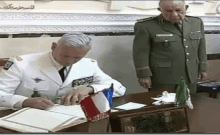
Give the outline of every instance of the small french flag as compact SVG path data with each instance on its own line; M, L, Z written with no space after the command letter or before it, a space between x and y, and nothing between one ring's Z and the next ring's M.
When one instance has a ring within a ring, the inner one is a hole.
M84 112L87 117L88 121L94 122L105 118L109 117L110 109L111 106L113 101L113 91L114 93L113 87L113 83L112 83L110 88L103 91L97 93L91 96L86 98L81 102L81 106Z

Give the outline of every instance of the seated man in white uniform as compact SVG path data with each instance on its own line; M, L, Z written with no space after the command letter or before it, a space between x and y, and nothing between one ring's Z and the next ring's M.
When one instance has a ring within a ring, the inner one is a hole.
M117 97L125 95L126 88L119 82L113 79L102 71L99 67L96 60L88 58L83 58L91 48L91 38L86 35L79 33L73 33L71 34L65 34L59 39L57 43L53 42L51 47L52 51L25 55L13 57L9 59L4 68L0 73L0 106L9 108L14 109L18 109L24 107L29 107L42 109L46 109L52 106L56 103L67 105L71 105L78 104L86 97L91 94L99 92L109 88L113 82L114 90L113 97Z

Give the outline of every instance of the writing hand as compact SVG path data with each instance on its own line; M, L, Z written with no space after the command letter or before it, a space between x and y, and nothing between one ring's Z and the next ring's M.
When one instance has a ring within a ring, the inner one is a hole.
M45 97L38 97L34 98L29 98L23 101L22 106L23 107L28 107L40 109L46 109L53 106L54 104L51 100Z
M93 89L90 87L83 86L79 86L75 88L74 87L73 91L64 96L61 97L61 104L68 105L73 105L78 104L88 96L89 96L89 94L93 93Z

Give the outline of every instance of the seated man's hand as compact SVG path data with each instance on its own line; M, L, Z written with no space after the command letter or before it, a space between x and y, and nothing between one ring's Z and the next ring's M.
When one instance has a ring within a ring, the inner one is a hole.
M46 109L53 106L54 104L50 99L43 97L38 97L34 98L29 98L23 101L22 106L23 107L28 107L40 109Z
M151 88L151 77L141 77L143 78L138 78L138 81L141 86L147 89L150 88Z
M68 105L73 105L78 104L92 93L94 92L92 88L90 87L83 86L79 86L75 88L73 88L73 91L69 93L65 96L62 96L61 99L61 104Z

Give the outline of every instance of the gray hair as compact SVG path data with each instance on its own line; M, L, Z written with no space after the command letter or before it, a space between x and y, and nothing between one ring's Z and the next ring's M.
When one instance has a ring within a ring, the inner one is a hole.
M58 41L58 45L63 43L67 46L72 46L81 47L90 46L91 48L92 42L91 44L92 39L88 36L82 33L66 33L68 34L64 34Z
M160 0L159 3L159 7L161 3L163 1L182 1L185 5L185 0Z

